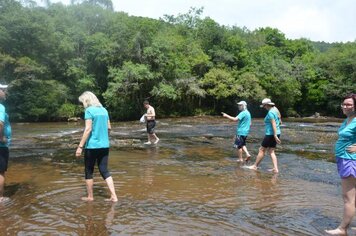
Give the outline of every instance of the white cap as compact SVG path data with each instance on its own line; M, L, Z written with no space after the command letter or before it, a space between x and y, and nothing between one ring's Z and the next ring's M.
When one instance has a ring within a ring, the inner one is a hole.
M9 86L7 85L0 84L0 89L5 89Z
M247 103L245 101L241 101L236 104L240 105L247 106Z
M265 105L270 105L274 106L276 104L272 102L271 99L267 98L266 98L262 100L262 105L259 106L262 107Z

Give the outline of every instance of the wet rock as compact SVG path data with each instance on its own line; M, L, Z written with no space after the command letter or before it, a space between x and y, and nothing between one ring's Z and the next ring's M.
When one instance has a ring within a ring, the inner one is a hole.
M313 116L315 118L320 118L320 113L316 112L315 113Z
M322 119L326 119L329 117L323 116L321 116L320 113L316 112L315 111L314 115L307 117L306 118Z
M110 141L110 145L113 147L118 147L133 146L137 146L142 144L140 143L142 143L140 139L113 139Z
M71 117L66 120L69 122L77 122L81 120L81 118L79 117Z

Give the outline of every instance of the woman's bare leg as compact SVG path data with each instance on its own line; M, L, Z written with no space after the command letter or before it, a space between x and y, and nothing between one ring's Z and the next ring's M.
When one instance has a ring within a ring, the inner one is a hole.
M340 224L337 229L331 230L326 230L326 234L327 233L331 235L347 235L347 229L349 226L355 213L355 206L356 188L355 190L356 184L356 178L350 177L346 178L342 178L341 182L342 184L342 193L344 204L344 210L342 222Z
M269 152L272 160L273 165L273 169L271 170L275 173L278 173L279 172L278 167L278 162L277 157L275 153L275 149L274 148L270 148Z
M243 162L242 151L241 147L240 149L238 148L239 149L235 149L237 150L237 154L238 160L236 161L240 162Z
M256 158L256 160L254 164L250 166L247 167L250 169L252 169L257 170L258 166L263 159L265 155L266 148L262 147L260 147L259 152Z
M86 179L85 182L86 180L87 196L88 197L82 197L82 200L87 201L92 201L94 200L93 195L93 179Z
M114 181L113 183L113 179L111 176L105 179L105 180L109 189L111 196L109 200L113 202L117 202L118 201L117 196L115 190Z

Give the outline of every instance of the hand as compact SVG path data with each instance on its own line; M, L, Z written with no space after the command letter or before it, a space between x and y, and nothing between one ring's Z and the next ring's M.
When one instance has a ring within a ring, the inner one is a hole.
M79 147L78 147L75 154L76 157L81 157L82 151L83 149Z
M275 141L276 139L277 144L281 144L281 140L279 139L277 135L274 135Z
M0 143L6 144L7 142L7 138L4 136L0 139Z
M223 115L221 116L226 117L226 113L222 112L220 113Z
M356 144L354 144L352 145L347 147L347 151L350 153L356 153Z

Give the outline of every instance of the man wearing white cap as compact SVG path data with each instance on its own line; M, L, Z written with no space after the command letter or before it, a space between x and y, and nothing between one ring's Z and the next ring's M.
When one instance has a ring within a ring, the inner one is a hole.
M278 167L277 157L275 151L276 145L281 143L279 138L281 133L280 126L280 115L278 109L275 108L275 104L268 98L264 98L260 107L265 108L268 112L264 120L265 126L265 136L263 140L258 154L254 165L248 166L249 169L257 170L258 166L264 157L266 151L268 148L272 161L273 165L273 169L270 170L277 174L279 172Z
M243 156L242 151L244 151L246 155L245 161L248 162L251 156L250 155L246 147L246 140L250 130L251 122L251 115L249 111L247 109L247 104L245 101L241 101L236 104L238 104L238 108L240 112L236 117L233 117L223 112L222 113L223 117L224 117L237 122L236 134L234 146L235 147L237 148L238 162L243 162Z
M3 196L4 192L5 176L5 172L7 171L9 155L9 151L8 146L10 145L11 139L11 127L9 122L9 118L4 106L0 103L0 203L5 201L9 199ZM6 94L4 90L9 86L0 84L0 102L2 103L6 98Z

